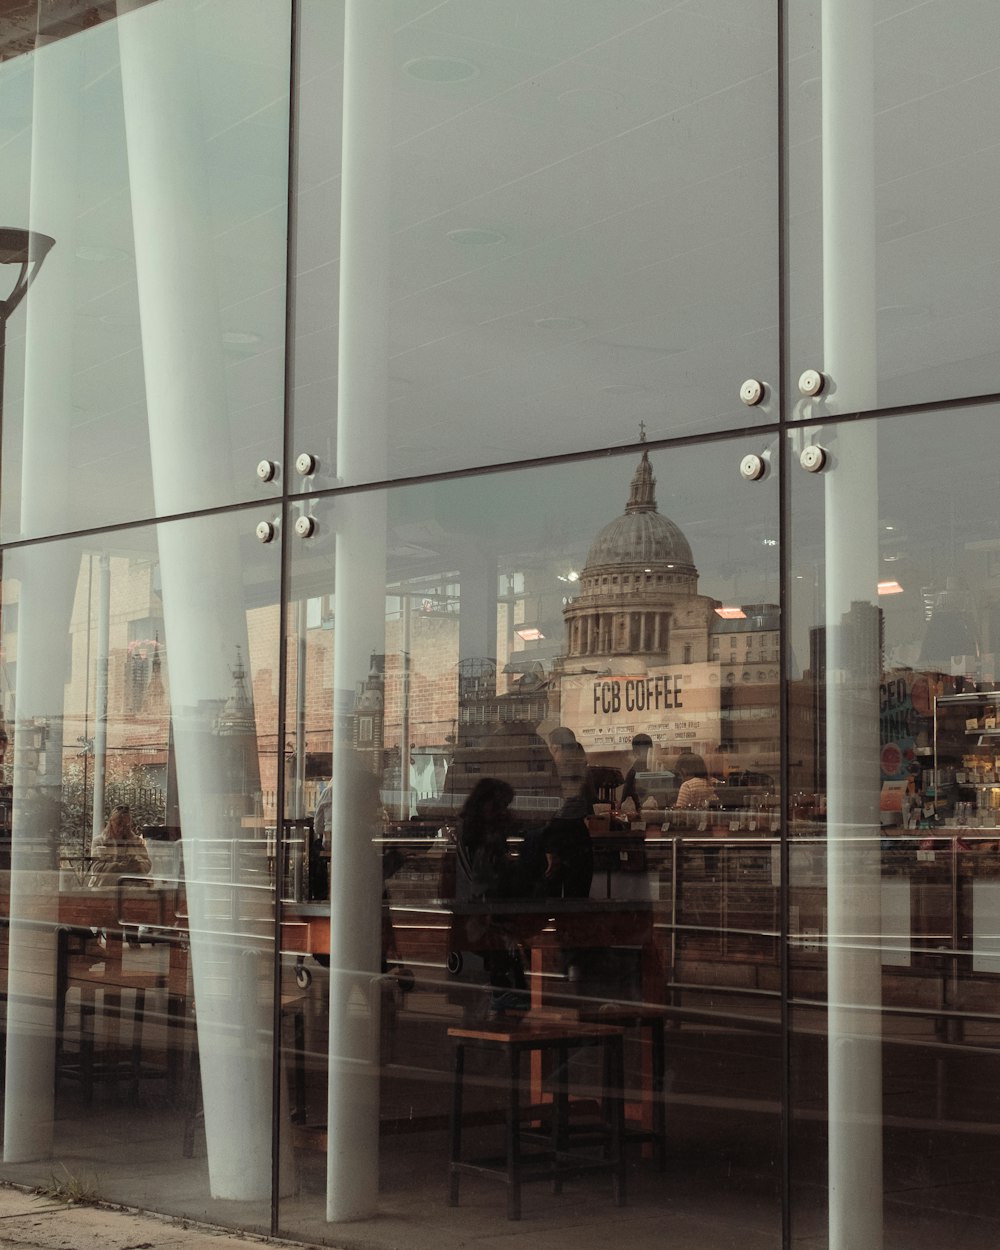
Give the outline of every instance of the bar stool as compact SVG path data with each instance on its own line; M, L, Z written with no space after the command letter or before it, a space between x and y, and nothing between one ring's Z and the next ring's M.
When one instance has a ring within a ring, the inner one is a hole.
M96 1081L128 1082L133 1101L138 1100L140 1079L151 1076L171 1075L174 1064L169 1040L167 1046L167 1066L162 1071L143 1062L143 1031L146 991L167 990L170 1028L176 1018L178 993L173 970L129 968L123 967L123 934L111 931L102 939L90 929L61 925L57 934L56 1076L80 1081L85 1105L90 1105ZM79 1035L76 1052L65 1048L65 1024L67 1000L70 990L76 990L79 1000ZM122 1020L128 1020L131 1035L126 1046L109 1038L104 1048L98 1051L96 1037L99 1018L114 1033L119 1033ZM126 1007L126 998L130 999L132 1007Z
M625 1205L623 1029L610 1024L528 1019L478 1028L449 1027L448 1034L454 1043L454 1069L450 1126L449 1205L458 1205L460 1175L474 1174L505 1182L508 1188L508 1219L517 1220L521 1214L521 1184L526 1180L550 1179L557 1193L565 1176L591 1172L611 1172L616 1206ZM502 1054L507 1064L506 1152L502 1167L492 1160L462 1159L462 1112L466 1050L470 1049ZM599 1157L573 1148L569 1127L569 1050L582 1047L600 1047L603 1057L601 1099L606 1119L599 1133L603 1148ZM535 1052L556 1052L558 1078L553 1092L550 1151L545 1155L522 1156L522 1119L527 1114L521 1103L521 1056Z
M582 1022L599 1022L629 1029L647 1030L649 1034L651 1074L650 1084L651 1127L629 1127L627 1120L624 1135L625 1143L652 1143L656 1169L664 1172L666 1164L666 1108L664 1090L665 1050L665 1012L653 1004L618 1002L599 1006L578 1008L575 1016Z

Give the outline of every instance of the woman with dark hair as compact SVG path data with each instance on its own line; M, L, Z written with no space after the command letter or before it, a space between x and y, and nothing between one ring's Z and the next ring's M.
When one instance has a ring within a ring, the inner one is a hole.
M675 767L681 781L674 807L678 809L704 808L717 802L718 797L714 788L709 780L705 763L701 756L692 752L686 752L679 757Z
M512 867L507 850L507 840L513 824L508 810L514 796L513 788L503 779L486 777L479 780L467 797L459 813L457 845L460 871L472 888L474 896L496 895L505 884Z
M517 898L524 893L518 864L508 849L508 838L515 828L509 810L514 795L512 787L503 779L487 777L479 780L468 796L459 815L456 849L456 899L468 901ZM468 916L466 933L469 949L481 955L491 984L491 1013L501 1016L509 1012L526 1010L530 1003L520 949L505 918L486 914Z

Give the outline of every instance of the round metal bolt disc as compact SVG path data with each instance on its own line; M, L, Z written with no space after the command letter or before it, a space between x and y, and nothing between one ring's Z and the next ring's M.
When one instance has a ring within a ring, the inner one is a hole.
M748 481L756 481L763 477L766 469L766 464L761 456L751 453L743 457L740 463L739 470L742 477Z
M760 403L763 398L764 392L764 388L762 383L756 379L750 378L743 383L740 392L740 397L743 403L748 406L755 406Z
M256 536L261 543L268 543L272 541L275 535L275 527L271 522L265 521L261 521L256 528Z
M315 521L313 517L309 516L300 516L295 520L294 528L297 535L304 538L310 536L314 532L315 526Z
M271 461L265 459L259 462L256 469L257 475L261 481L266 482L270 481L274 478L276 470L276 465Z
M308 476L315 472L316 464L316 458L309 453L301 453L296 460L296 468L298 472L304 476Z
M802 468L811 473L819 473L826 464L826 451L818 445L807 445L800 454L800 463Z
M824 380L823 374L815 370L810 369L801 373L798 383L798 387L801 394L810 397L818 395L823 390Z

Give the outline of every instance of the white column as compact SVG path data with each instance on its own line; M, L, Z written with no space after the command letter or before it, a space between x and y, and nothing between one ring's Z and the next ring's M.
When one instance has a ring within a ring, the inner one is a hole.
M356 685L367 675L369 655L385 632L385 499L380 492L337 499L336 606L334 649L334 739L331 824L331 932L327 1219L334 1221L369 1218L377 1211L379 1122L381 919L382 880L376 838L383 832L377 820L378 778L359 761L343 722L354 706Z
M219 779L248 769L241 786L252 791L257 758L248 734L225 738L214 731L217 708L233 691L233 666L249 655L240 545L242 519L215 518L211 521L164 524L157 529L188 908L211 1196L239 1200L267 1200L271 1191L271 1117L273 905L262 844L252 843L239 820L252 795L227 792ZM155 507L160 516L233 499L234 453L229 433L213 240L217 229L207 197L208 165L200 106L196 21L190 7L157 3L120 16L118 24Z
M384 650L386 514L381 491L337 499L337 522L334 672L335 721L332 826L330 1046L329 1059L327 1218L332 1221L365 1218L376 1214L378 1178L381 872L372 839L371 800L365 794L347 740L339 739L336 712L353 706L355 684L366 677L370 652ZM345 29L337 471L343 481L380 480L385 472L387 394L392 7L364 0L346 0Z
M411 813L410 801L411 795L411 765L410 761L411 725L410 705L412 670L412 597L408 592L399 596L402 609L402 632L400 666L401 683L400 760L400 819L409 820Z
M295 718L295 779L292 811L294 817L303 818L307 816L307 809L305 788L306 776L306 725L308 634L307 625L307 601L299 598L294 609L296 652Z
M58 811L61 795L63 721L71 610L79 571L79 554L59 543L8 552L3 571L6 583L18 586L18 648L15 698L14 785L4 1132L4 1160L18 1162L49 1157L53 1146L56 923L58 916ZM79 92L82 82L80 42L67 39L37 52L34 62L30 227L57 240L17 315L26 315L21 514L23 535L69 528L66 511L74 333ZM35 724L47 725L48 744L40 757L30 743Z
M47 1158L52 1153L54 1109L56 925L58 921L58 833L60 822L63 721L69 616L79 568L79 554L60 544L45 544L35 548L16 549L5 556L4 579L8 585L20 585L14 745L14 802L12 840L5 1097L4 1104L4 1161L11 1163ZM38 742L44 732L46 740L40 750Z
M880 905L877 589L877 452L875 428L868 424L839 427L833 465L826 475L827 799L829 1218L829 1250L877 1250L882 1244L882 1153ZM876 334L874 164L874 16L872 0L841 0L822 9L824 369L832 381L831 406L842 412L868 410L876 403Z
M92 845L102 832L104 819L108 715L108 678L110 623L110 595L111 579L109 554L105 552L98 557L99 576L98 581L95 701L95 729L93 743L94 783L92 821Z

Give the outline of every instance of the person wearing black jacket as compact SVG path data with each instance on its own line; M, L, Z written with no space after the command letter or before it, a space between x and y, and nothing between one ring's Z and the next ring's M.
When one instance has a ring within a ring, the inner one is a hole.
M515 794L512 787L500 778L486 777L480 779L468 796L459 815L456 849L456 899L473 902L519 898L529 893L521 866L511 853L508 840L515 827L509 808ZM527 1009L530 1004L522 954L509 916L473 913L466 921L466 939L470 949L481 954L491 987L491 1014L498 1016Z

